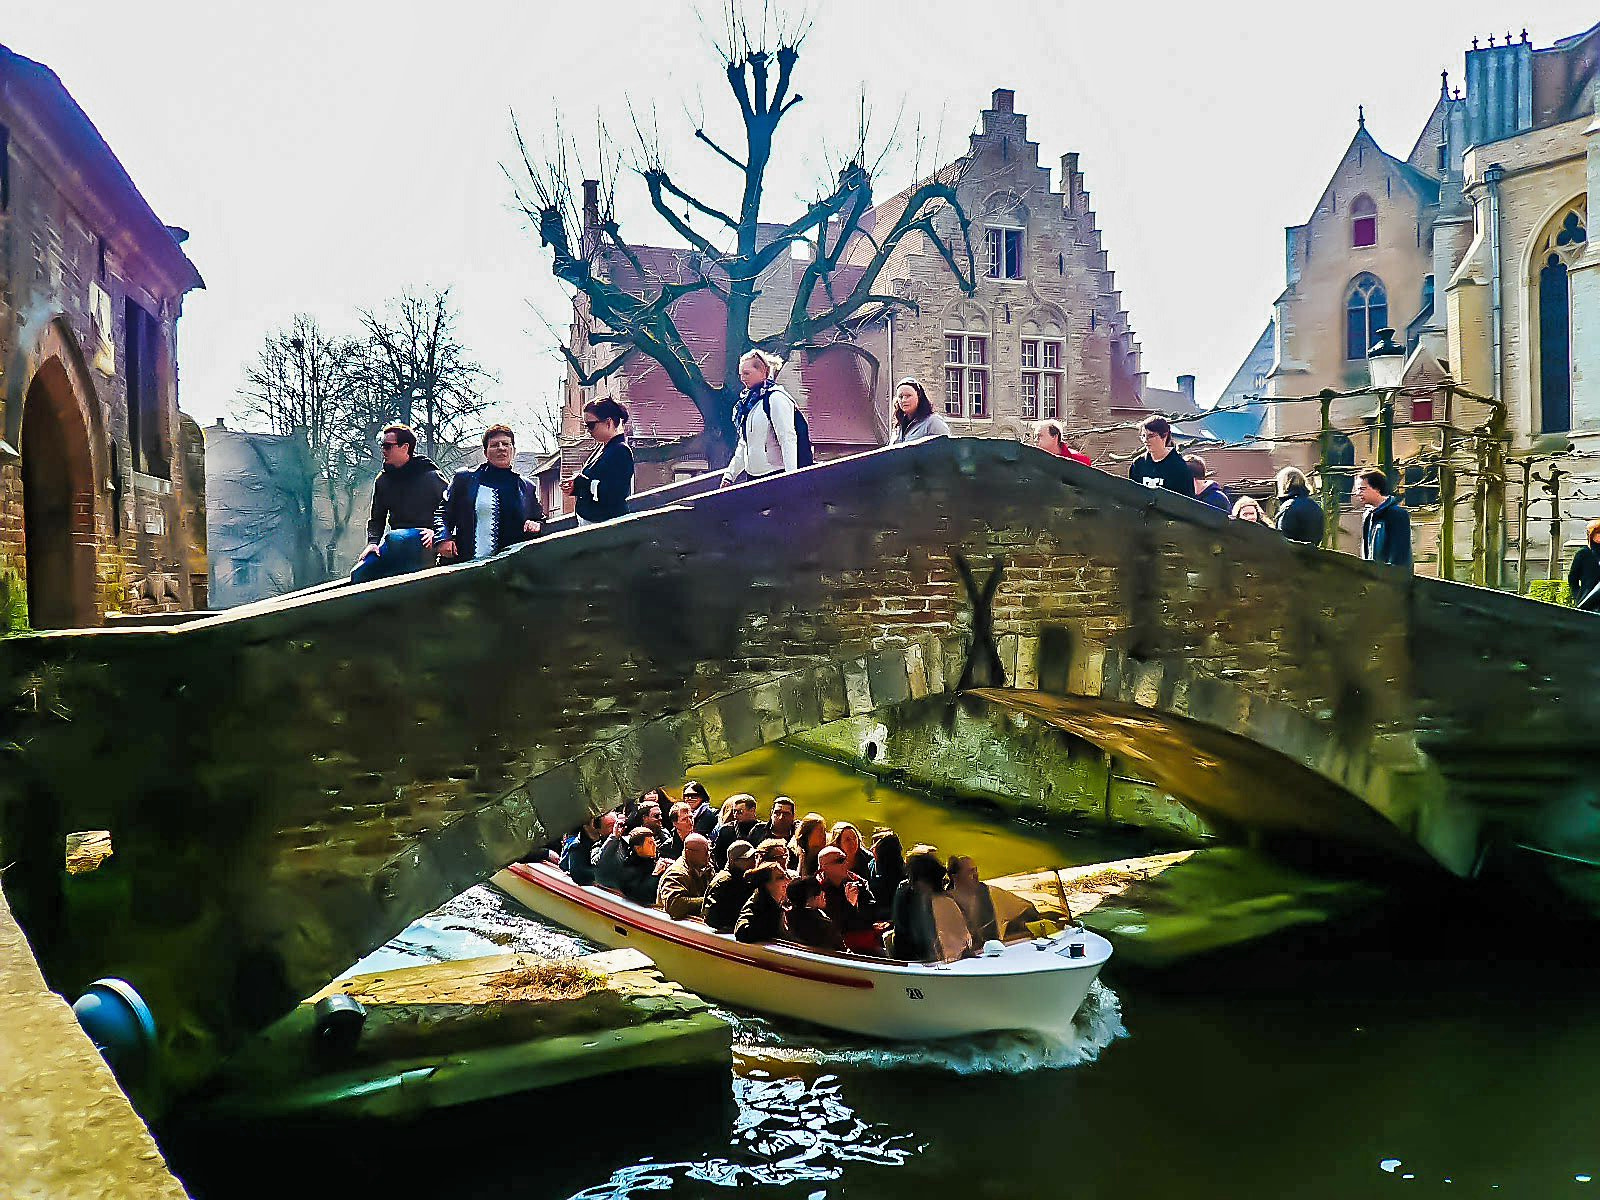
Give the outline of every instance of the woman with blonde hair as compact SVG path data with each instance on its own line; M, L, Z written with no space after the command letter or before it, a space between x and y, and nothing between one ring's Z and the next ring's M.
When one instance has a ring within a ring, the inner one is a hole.
M1321 544L1324 534L1324 513L1320 504L1312 498L1306 476L1297 468L1290 466L1279 471L1276 477L1276 488L1279 501L1277 528L1289 540L1315 545Z
M1232 519L1248 523L1255 523L1269 528L1273 527L1255 497L1244 496L1234 503L1231 512Z
M738 435L738 444L722 476L722 486L731 486L742 475L753 481L783 472L792 472L802 465L799 409L794 400L773 378L783 363L759 350L751 350L741 357L738 368L743 389L734 407L733 422Z

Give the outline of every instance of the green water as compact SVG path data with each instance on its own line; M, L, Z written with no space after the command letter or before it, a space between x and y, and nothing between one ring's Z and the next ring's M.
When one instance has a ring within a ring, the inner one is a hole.
M1355 927L1305 930L1173 973L1138 974L1113 957L1068 1043L999 1036L935 1045L884 1045L728 1012L736 1028L732 1075L689 1082L628 1075L384 1126L311 1125L160 1131L164 1146L197 1200L371 1196L441 1200L657 1197L956 1200L1339 1200L1396 1196L1534 1198L1593 1195L1600 1172L1600 976L1584 938L1539 933L1545 922L1425 893L1399 898ZM766 805L780 791L831 818L892 825L903 837L980 855L990 874L1131 852L920 800L824 763L775 749L699 774L717 799L748 789ZM533 919L488 888L474 888L410 928L365 963L370 968L515 950L558 955L590 950L571 934Z
M756 795L764 820L774 797L780 793L794 799L799 817L815 810L832 822L849 820L869 841L872 830L886 825L898 834L906 851L919 841L937 847L943 856L959 853L973 856L985 878L1031 870L1089 863L1119 856L1130 846L1124 838L1071 836L1045 827L1002 818L981 809L941 803L888 786L870 776L774 744L717 765L697 768L690 774L706 786L716 805L739 791Z

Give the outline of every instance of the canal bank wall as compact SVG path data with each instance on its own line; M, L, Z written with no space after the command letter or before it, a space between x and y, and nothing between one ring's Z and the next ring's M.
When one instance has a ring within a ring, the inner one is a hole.
M847 718L786 739L787 745L901 786L950 800L979 803L1011 816L1103 827L1134 827L1177 842L1201 843L1217 833L1205 821L1141 776L1137 765L1025 714L1004 711L978 701L934 697L875 716Z

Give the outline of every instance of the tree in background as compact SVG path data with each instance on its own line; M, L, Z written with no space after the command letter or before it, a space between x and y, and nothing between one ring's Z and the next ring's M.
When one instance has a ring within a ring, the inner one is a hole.
M378 310L361 310L360 319L365 332L366 382L370 398L379 408L393 408L394 418L411 426L418 436L418 451L435 460L448 473L464 448L476 444L475 432L485 407L484 390L495 378L472 359L456 333L457 315L450 302L450 289L417 294L407 291Z
M763 237L760 216L779 125L802 98L792 87L805 29L783 24L753 32L730 6L725 40L718 48L743 127L743 149L728 150L700 127L694 135L735 172L734 203L705 201L675 183L654 137L635 120L640 149L636 167L654 210L683 241L687 252L669 278L653 277L619 227L614 201L620 155L603 133L592 207L574 185L582 182L582 166L557 131L555 150L538 163L516 130L522 169L514 178L518 203L552 253L552 273L581 296L590 324L588 343L603 351L603 361L585 362L564 345L565 358L581 386L592 386L640 359L651 360L696 407L704 423L703 448L714 467L727 461L737 440L731 416L739 388L737 358L752 346L780 355L848 346L877 367L876 359L856 342L861 326L898 306L915 310L914 300L873 290L877 277L898 246L908 237L922 237L942 255L964 292L975 291L975 262L968 218L958 201L953 183L934 176L910 188L903 207L867 230L862 222L873 206L865 108L853 149L821 195L796 219ZM692 353L674 319L674 307L684 298L702 292L714 293L727 308L722 361L702 364ZM811 255L787 310L774 325L757 328L752 319L762 275L788 258L795 244L804 242Z

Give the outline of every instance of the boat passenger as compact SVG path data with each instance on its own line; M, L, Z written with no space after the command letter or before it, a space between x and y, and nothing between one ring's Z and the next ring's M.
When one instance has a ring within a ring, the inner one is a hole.
M739 942L750 943L768 942L785 937L788 931L784 905L790 880L786 870L778 864L768 863L754 868L747 873L754 886L741 911L734 930L734 936Z
M661 875L657 901L670 918L681 921L689 917L702 915L704 898L713 873L710 863L710 841L702 835L691 831L684 838L682 854Z
M882 955L882 938L876 922L877 905L867 882L851 870L844 850L837 846L828 846L819 853L819 881L822 888L828 913L849 949L868 954Z
M894 932L892 951L894 957L910 961L944 961L932 902L944 893L948 882L945 869L933 847L919 844L905 858L906 878L894 896L892 921Z
M817 872L817 855L827 844L827 826L825 818L820 814L813 812L807 814L799 823L789 846L789 867L802 877L814 877Z
M647 828L639 826L626 835L627 853L614 858L610 864L603 858L596 868L596 883L619 892L627 898L641 905L650 906L656 902L659 875L664 869L664 860L657 860L655 840Z
M582 885L592 884L594 880L593 858L599 847L613 832L616 820L615 814L608 812L590 818L564 844L560 858L560 866L576 882Z
M843 850L850 871L864 880L869 873L872 861L871 856L864 848L859 830L851 823L842 821L834 824L829 833L828 844Z
M761 841L756 847L755 855L758 863L774 863L782 866L788 871L790 860L790 846L778 839L769 837Z
M955 855L948 860L949 894L960 907L970 933L971 945L981 948L987 941L1001 939L1001 931L990 889L981 881L976 861L971 856Z
M755 864L755 851L749 842L737 840L729 847L728 866L716 874L708 886L704 898L702 917L711 928L720 933L732 933L744 904L754 889L746 874Z
M689 804L682 802L672 804L666 825L668 841L662 852L663 857L674 859L681 857L687 836L695 831L692 815ZM707 841L709 847L709 837Z
M736 840L744 840L756 845L767 836L767 826L759 820L756 798L748 793L741 793L729 798L728 803L732 805L732 820L724 822L718 830L713 848L713 860L719 868L726 865L728 847Z
M714 841L718 818L717 810L711 807L709 794L703 785L697 781L691 780L686 782L682 791L683 802L689 805L694 824L695 831Z
M872 860L867 876L869 886L878 906L876 915L879 920L889 919L892 902L906 874L901 842L894 830L887 828L880 828L874 831L871 850Z
M665 813L670 803L665 791L659 787L654 787L642 793L637 799L625 802L619 809L623 819L623 834L639 825L641 813L649 804L654 803Z
M802 877L792 881L788 888L787 914L790 938L807 946L823 950L843 951L847 948L844 938L826 910L826 897L821 886L815 878Z
M647 802L641 806L635 827L647 829L655 841L658 855L664 856L671 841L670 835L663 823L663 810L659 803Z
M612 813L613 824L610 833L593 853L591 860L594 870L590 882L605 886L603 877L614 877L620 872L621 864L628 854L627 843L628 826L620 814Z
M787 843L794 835L796 827L796 806L792 799L782 794L774 799L770 812L767 836L779 839Z

